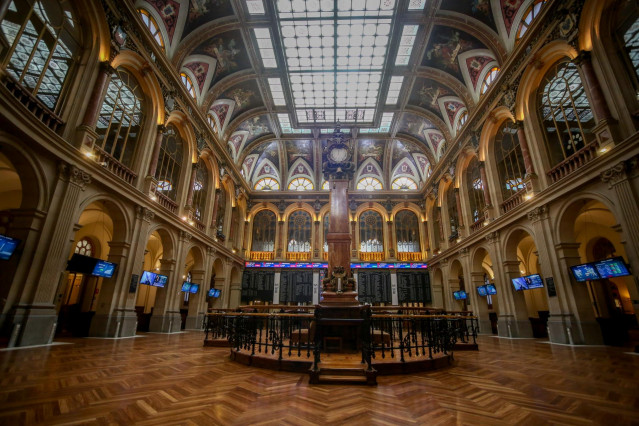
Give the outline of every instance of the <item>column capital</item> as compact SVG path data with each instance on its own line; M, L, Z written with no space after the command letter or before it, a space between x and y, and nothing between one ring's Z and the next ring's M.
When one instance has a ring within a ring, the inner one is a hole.
M109 60L105 61L100 62L100 70L108 74L112 74L115 72L115 68L111 65L111 61Z
M575 65L580 66L587 62L591 62L591 52L583 50L580 50L578 54L572 61Z
M611 188L622 181L629 179L628 178L628 168L625 162L623 161L614 166L602 172L600 175L601 180L605 183L608 183L610 189ZM636 159L635 161L635 167L636 165Z
M61 177L65 179L70 183L74 184L78 186L84 191L85 186L91 183L92 179L91 175L85 171L73 165L62 162L58 165L59 172Z
M148 223L150 223L153 219L155 215L155 213L151 210L145 207L139 206L140 205L136 206L136 217L137 219L141 219Z
M186 231L182 230L181 232L180 230L179 237L180 241L188 242L191 240L192 236L192 234Z
M158 134L163 134L167 131L167 127L163 124L158 124L156 128Z
M497 243L499 240L499 231L495 231L487 234L486 233L486 238L485 236L487 242L493 244Z
M542 205L528 212L527 215L528 219L532 222L537 222L548 217L548 209L546 205Z

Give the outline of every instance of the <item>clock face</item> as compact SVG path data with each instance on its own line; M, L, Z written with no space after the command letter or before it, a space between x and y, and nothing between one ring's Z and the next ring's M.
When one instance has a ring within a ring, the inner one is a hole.
M346 148L340 147L335 147L330 151L329 156L330 160L337 163L347 160L348 156L348 152Z

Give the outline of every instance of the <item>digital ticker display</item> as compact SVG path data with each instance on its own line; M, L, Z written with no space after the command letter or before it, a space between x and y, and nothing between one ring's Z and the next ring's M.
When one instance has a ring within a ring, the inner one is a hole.
M314 263L306 262L245 262L245 267L250 268L317 268L321 269L328 268L328 263L312 262ZM350 267L353 269L427 269L427 264L423 263L394 263L372 262L368 262L366 263L351 263Z

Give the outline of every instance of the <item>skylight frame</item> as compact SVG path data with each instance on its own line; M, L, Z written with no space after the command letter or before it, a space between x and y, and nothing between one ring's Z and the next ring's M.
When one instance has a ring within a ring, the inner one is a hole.
M277 68L277 60L275 54L273 39L270 29L267 27L255 27L253 31L258 49L259 54L263 67L268 69Z
M372 124L380 101L383 74L387 65L393 28L393 19L397 12L397 1L380 2L360 0L315 1L311 0L277 0L276 13L283 54L296 120L301 125L325 124L332 125L338 122L357 124L361 123Z

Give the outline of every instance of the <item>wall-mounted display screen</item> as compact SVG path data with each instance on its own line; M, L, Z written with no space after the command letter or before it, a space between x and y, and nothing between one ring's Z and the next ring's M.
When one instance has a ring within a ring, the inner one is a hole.
M155 273L148 271L143 271L143 272L142 276L140 280L140 284L151 285L153 285L154 281L155 281L156 275Z
M192 284L189 282L183 282L181 290L181 292L189 292Z
M481 296L487 296L487 290L485 285L482 285L477 287L477 291L480 297Z
M570 268L574 277L577 282L583 282L593 280L599 280L600 277L593 263L589 263L585 264L572 266Z
M208 294L209 297L217 298L220 296L221 290L213 288L211 289L209 289Z
M624 261L623 257L615 257L615 258L594 262L594 266L602 279L625 276L630 275L628 268Z
M543 280L540 275L536 274L531 274L533 275L524 276L523 278L525 281L528 289L530 289L543 288L544 286Z
M0 260L9 260L15 251L20 241L20 240L0 235Z
M323 269L328 268L328 263L312 262L314 263L294 262L245 262L245 268L314 268ZM371 262L367 263L351 263L351 268L356 269L426 269L429 267L424 263L392 263Z
M158 287L163 287L165 286L167 281L168 281L168 276L163 275L159 274L155 274L155 278L152 284L150 285Z
M490 295L496 295L497 293L497 291L495 285L491 284L487 284L486 286L487 294Z
M93 268L92 275L100 277L111 278L113 275L116 267L115 263L108 262L106 261L98 260Z
M461 290L457 291L456 291L453 293L455 300L463 300L467 299L467 294L465 291Z
M191 284L189 291L190 293L195 294L199 291L200 284Z
M512 282L516 291L526 290L529 288L528 287L524 278L522 277L517 277L519 278L514 278L513 277Z

